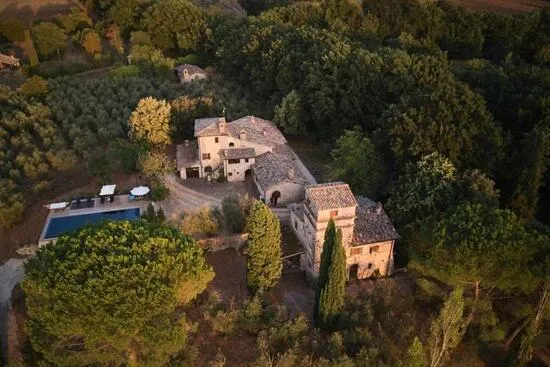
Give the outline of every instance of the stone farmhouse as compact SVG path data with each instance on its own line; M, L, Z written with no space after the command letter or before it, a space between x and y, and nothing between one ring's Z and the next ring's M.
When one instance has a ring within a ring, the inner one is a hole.
M229 181L253 180L262 200L272 206L288 206L290 224L306 251L300 256L300 266L310 277L317 277L325 232L329 219L333 218L337 227L343 231L343 244L347 257L347 271L350 279L361 279L377 275L384 276L393 274L393 256L394 242L399 236L381 204L364 197L356 197L345 182L334 182L317 184L314 178L288 144L286 138L272 122L252 116L247 116L228 123L223 117L195 119L194 135L196 140L176 146L177 168L182 179L195 177L210 180L223 176Z
M252 116L247 116L231 122L226 122L225 117L196 119L194 130L195 142L186 141L183 145L177 145L177 168L182 179L197 177L209 179L216 179L223 175L229 182L246 180L247 175L251 177L264 201L274 205L284 205L303 200L305 191L305 185L316 183L313 177L287 143L286 139L280 131L272 122Z
M332 182L328 183L305 186L305 200L300 203L290 204L290 224L305 248L305 253L300 256L300 267L308 274L314 278L318 275L325 232L330 218L334 219L336 227L342 231L342 244L346 252L347 262L348 279L361 279L376 275L387 276L393 274L393 252L395 240L399 237L393 225L384 210L381 203L377 203L365 197L354 196L348 185L343 182Z
M206 79L207 75L205 71L201 68L195 65L189 64L182 64L175 68L174 69L178 78L181 83L187 83L195 80Z

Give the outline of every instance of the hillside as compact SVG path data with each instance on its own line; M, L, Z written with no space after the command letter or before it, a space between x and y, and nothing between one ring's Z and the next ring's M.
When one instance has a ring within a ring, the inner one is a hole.
M511 14L529 12L535 11L550 6L550 2L543 0L453 0L451 1L457 5L476 10L491 11L502 13L507 13Z

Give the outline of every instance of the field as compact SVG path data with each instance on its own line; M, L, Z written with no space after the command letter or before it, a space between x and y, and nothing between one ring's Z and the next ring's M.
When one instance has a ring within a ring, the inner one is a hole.
M67 13L72 7L84 7L76 0L2 0L0 3L0 19L16 18L26 21L31 21L35 19L49 19L61 13Z
M529 12L538 10L544 7L550 7L550 2L545 0L453 0L451 1L457 5L471 9L483 11L491 11L510 14Z

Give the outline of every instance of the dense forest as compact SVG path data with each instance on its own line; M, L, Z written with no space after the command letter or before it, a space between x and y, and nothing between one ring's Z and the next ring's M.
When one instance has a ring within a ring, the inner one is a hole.
M129 119L142 97L169 101L172 109L170 124L172 141L191 137L193 118L226 114L230 119L252 114L273 120L287 135L307 139L327 148L330 158L326 164L330 178L348 181L354 192L382 201L401 235L396 255L415 278L415 296L398 300L392 289L377 288L372 298L347 302L341 320L324 335L309 335L301 319L282 318L278 324L263 314L270 306L254 304L258 298L237 311L226 305L208 303L210 317L223 326L231 319L231 333L247 333L246 314L252 306L258 321L251 334L259 334L260 365L333 365L408 366L473 365L478 357L490 365L527 366L536 350L548 351L550 240L550 94L550 8L528 14L508 15L469 11L445 1L429 2L405 0L331 0L302 2L242 1L247 16L181 0L142 1L86 0L91 17L81 11L29 25L15 19L0 21L0 42L4 48L19 47L25 50L25 66L0 89L0 225L8 228L24 219L27 195L46 193L56 175L85 163L91 176L106 177L114 171L136 171L143 147L129 138ZM178 85L170 68L185 61L214 69L216 74L206 82L189 85ZM74 48L87 54L88 66L75 65L60 57ZM81 77L77 71L109 65L113 67L103 78ZM466 317L453 323L447 319L459 307ZM462 352L444 362L455 348Z

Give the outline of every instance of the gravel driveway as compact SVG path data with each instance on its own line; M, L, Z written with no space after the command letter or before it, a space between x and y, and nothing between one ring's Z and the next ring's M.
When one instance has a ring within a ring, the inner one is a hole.
M234 195L254 195L248 182L234 182L212 183L202 179L189 179L184 181L173 175L166 175L164 182L170 193L167 199L159 203L168 219L175 220L179 219L181 214L195 211L200 208L206 206L220 205L223 198Z

